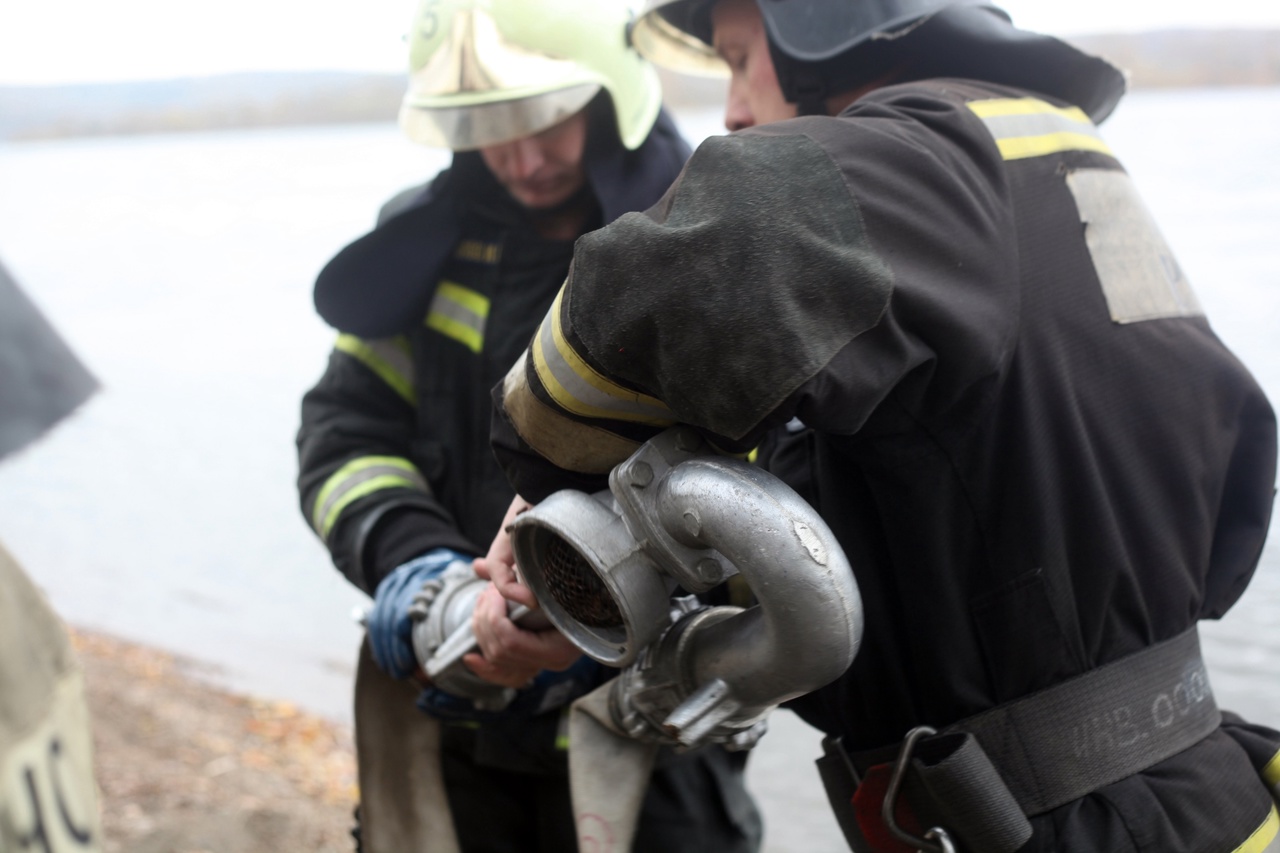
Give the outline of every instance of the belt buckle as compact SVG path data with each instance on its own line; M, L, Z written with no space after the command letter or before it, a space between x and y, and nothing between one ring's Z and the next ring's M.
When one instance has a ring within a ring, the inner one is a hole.
M895 813L898 797L908 764L918 742L924 737L935 735L937 731L929 726L920 726L911 730L906 736L893 769L882 806L881 816L885 825L893 836L903 843L914 847L922 853L956 853L956 848L948 832L941 827L934 827L925 832L923 837L918 837L902 829L896 822Z

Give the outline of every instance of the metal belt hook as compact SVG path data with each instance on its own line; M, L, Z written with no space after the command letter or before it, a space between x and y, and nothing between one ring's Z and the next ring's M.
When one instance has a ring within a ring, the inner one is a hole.
M920 726L911 730L906 736L893 769L882 807L882 820L895 838L904 843L910 845L923 853L957 853L954 844L946 830L940 827L934 827L927 831L922 839L907 832L897 825L895 818L897 800L909 761L919 740L924 737L935 735L937 730L927 726Z

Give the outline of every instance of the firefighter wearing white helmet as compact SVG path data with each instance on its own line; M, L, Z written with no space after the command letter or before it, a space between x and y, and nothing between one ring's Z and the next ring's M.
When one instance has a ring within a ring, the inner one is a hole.
M790 706L830 738L822 767L834 810L854 850L995 853L1276 850L1280 842L1280 733L1218 710L1198 647L1196 622L1221 617L1241 595L1257 566L1273 508L1277 455L1275 414L1256 381L1220 341L1136 187L1099 128L1125 90L1119 70L1056 39L1015 29L1005 12L985 3L938 0L651 0L630 36L641 51L728 74L727 127L738 132L704 141L661 204L581 238L562 295L496 397L493 444L516 492L534 504L566 486L595 492L605 473L661 428L688 423L728 452L759 448L760 462L810 500L836 535L855 573L866 613L860 654L843 676ZM491 559L487 571L511 601L529 600L508 566Z
M409 32L409 84L399 116L410 140L453 150L452 165L427 183L399 194L382 208L376 228L338 253L321 271L314 290L317 310L339 333L326 373L304 399L298 439L302 511L346 578L373 597L356 684L356 733L361 795L360 838L365 851L562 851L575 849L563 725L569 703L611 675L552 632L512 623L501 598L478 582L469 564L495 535L512 495L487 444L490 391L514 362L566 276L575 238L624 214L653 204L679 172L690 151L661 107L657 74L626 42L627 7L601 0L424 0ZM635 851L754 851L760 844L760 819L742 781L743 758L718 749L662 757L642 802ZM467 601L476 633L499 633L518 646L553 655L539 666L493 664L476 653L425 690L413 626L435 624L445 601Z
M603 88L613 105L619 138L626 149L637 149L647 136L662 104L655 70L633 50L626 50L616 41L628 18L624 5L614 2L584 3L573 0L490 0L440 0L422 4L411 35L410 82L400 113L400 123L412 140L457 151L472 150L538 133L584 108Z

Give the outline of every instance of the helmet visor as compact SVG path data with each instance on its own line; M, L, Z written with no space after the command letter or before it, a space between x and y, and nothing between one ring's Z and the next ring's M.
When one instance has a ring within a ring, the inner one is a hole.
M411 139L425 144L467 150L508 141L544 130L584 107L601 87L601 78L572 59L521 43L505 36L492 14L483 8L469 6L455 10L441 39L434 46L421 48L426 55L410 76L409 87L402 103L401 124Z
M415 106L407 97L401 108L399 118L402 129L410 139L425 145L448 148L457 151L473 150L533 135L553 126L583 109L601 88L598 84L582 84L530 97L471 105L424 107Z
M729 77L728 67L711 45L710 11L714 3L709 0L648 0L644 10L631 29L631 42L640 54L655 64L680 73L710 77Z

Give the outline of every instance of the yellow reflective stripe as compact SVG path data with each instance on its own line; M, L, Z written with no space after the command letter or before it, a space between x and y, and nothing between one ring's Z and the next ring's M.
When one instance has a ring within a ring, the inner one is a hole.
M335 344L335 349L354 357L381 378L396 393L411 405L416 405L416 393L414 387L414 371L408 343L403 337L371 341L364 340L354 335L340 334Z
M456 303L481 318L487 318L490 307L490 300L486 297L475 291L449 281L442 281L436 291L436 300L443 299Z
M323 519L320 529L321 536L326 538L344 509L353 502L376 491L393 488L414 488L416 484L409 478L396 475L381 475L364 481L343 493L341 499L335 502Z
M536 374L551 397L564 410L583 417L620 420L661 427L670 426L676 422L670 410L661 400L624 387L608 379L593 369L572 347L564 336L560 318L560 308L564 291L562 287L540 329L532 346Z
M968 106L984 123L995 140L1003 158L1007 160L1019 160L1067 151L1090 151L1115 156L1086 114L1077 107L1060 108L1038 99L1024 98L1020 99L998 99L970 102Z
M534 394L526 377L527 356L523 354L505 377L503 385L503 401L507 414L522 439L537 453L560 468L585 473L606 474L618 463L630 456L640 446L639 442L619 436L601 427L572 420L561 409L543 401Z
M1276 843L1277 836L1280 832L1280 815L1275 806L1272 806L1269 815L1263 823L1249 838L1245 843L1235 849L1232 853L1277 853L1280 849L1280 844Z
M455 257L462 260L493 265L499 262L501 255L501 244L487 243L476 240L464 240L459 243L455 251Z
M731 451L723 447L718 443L708 437L708 443L717 455L748 462L754 464L759 454L759 446L747 451Z
M1010 116L1019 116L1054 114L1078 123L1091 124L1090 118L1078 107L1056 107L1042 100L1034 98L1020 98L1018 99L993 99L969 102L967 107L982 119Z
M570 718L572 712L570 706L566 706L561 709L557 725L557 733L554 745L557 750L564 751L568 751L570 744L569 730Z
M426 481L412 463L400 457L368 456L351 460L328 478L314 501L312 519L314 529L323 537L327 537L344 509L357 499L378 490L388 488L409 488L421 491L429 491Z
M490 300L477 292L452 282L442 281L438 286L425 321L426 326L457 341L477 353L483 349L484 331L490 308Z
M1263 778L1269 786L1276 790L1277 795L1280 795L1280 752L1278 752L1274 758L1264 767L1261 774Z
M1004 160L1015 160L1031 158L1066 151L1092 151L1108 155L1114 154L1104 141L1094 136L1066 132L1034 137L1026 137L997 140L997 145Z
M483 335L474 328L464 323L438 312L431 312L426 321L427 327L439 332L444 335L459 342L475 353L481 352L483 348Z

